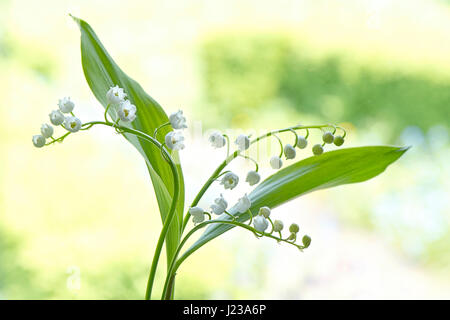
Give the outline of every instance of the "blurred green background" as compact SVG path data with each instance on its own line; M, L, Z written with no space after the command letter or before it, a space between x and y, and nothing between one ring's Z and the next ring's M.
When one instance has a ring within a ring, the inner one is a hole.
M32 148L31 139L61 96L70 95L77 104L76 114L86 121L102 118L102 111L85 82L80 63L79 33L68 12L89 21L117 63L169 112L182 108L190 119L188 143L181 156L186 179L188 203L224 154L212 150L199 132L213 128L257 131L284 127L299 123L339 123L350 131L346 146L382 144L413 145L412 149L381 176L367 183L317 192L290 202L273 212L286 223L297 222L313 239L312 245L305 253L235 230L204 247L180 269L175 295L179 298L331 299L336 298L450 298L450 164L449 120L450 116L450 7L447 1L357 1L293 0L271 1L238 0L224 1L16 1L0 0L0 299L142 299L149 266L161 225L153 192L144 163L134 148L108 130L97 128L70 137L63 144L39 150ZM208 193L201 205L206 207L221 189L217 188ZM211 158L200 163L197 156L207 150ZM235 168L242 175L250 166L245 163Z

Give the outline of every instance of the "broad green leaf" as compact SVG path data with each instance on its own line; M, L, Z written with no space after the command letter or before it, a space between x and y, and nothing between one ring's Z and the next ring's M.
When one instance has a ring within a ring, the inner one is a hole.
M98 101L106 108L107 106L106 93L111 86L117 85L125 89L128 98L137 108L137 119L127 126L151 135L158 126L168 122L168 118L161 106L146 93L138 83L126 75L113 60L104 47L89 24L80 19L73 17L80 27L81 35L81 47L82 65L87 82ZM169 210L173 194L173 179L169 165L161 156L160 150L150 143L129 134L125 134L126 139L135 146L144 158L146 162L154 188L163 222ZM176 165L181 178L180 193L176 215L173 220L166 239L166 247L168 259L171 258L179 242L183 214L184 196L184 184L180 165ZM165 127L160 133L162 138L170 129ZM116 115L111 108L108 113L116 121ZM174 160L178 161L178 155L173 153Z
M371 179L381 173L392 163L402 156L407 148L384 146L374 146L343 149L327 152L319 156L314 156L303 160L281 170L269 177L260 184L249 194L252 204L251 211L254 216L261 206L266 206L273 208L297 197L314 191L346 184L361 182ZM228 225L212 224L205 231L199 239L184 253L183 257L186 257L205 244L233 227ZM238 218L241 222L249 219L248 214ZM236 211L232 207L229 212L234 215ZM230 220L227 216L221 219Z

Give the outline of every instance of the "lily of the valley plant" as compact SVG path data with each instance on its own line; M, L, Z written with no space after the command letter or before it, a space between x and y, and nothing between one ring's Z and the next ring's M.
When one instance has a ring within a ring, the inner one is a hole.
M107 126L133 144L145 159L158 202L163 226L154 253L144 298L158 297L152 291L162 249L165 245L167 256L167 266L165 282L159 297L166 299L174 298L175 275L181 264L194 252L211 240L236 227L256 236L269 238L302 251L311 245L311 239L307 234L300 235L300 226L294 223L286 228L281 220L275 219L276 207L296 197L317 190L345 184L365 181L383 172L387 166L398 159L408 149L388 146L378 146L351 148L325 152L327 144L343 145L346 133L343 128L333 124L313 125L300 125L274 130L255 138L245 135L232 138L217 131L208 137L212 148L227 150L225 159L217 167L189 205L185 206L185 188L181 166L178 159L178 152L186 148L183 133L187 125L182 110L167 116L162 107L145 92L138 83L127 76L111 58L91 28L85 21L74 18L81 30L81 56L85 77L93 93L105 110L104 120L83 122L75 115L75 103L67 96L58 101L58 109L49 112L49 122L42 125L40 133L32 138L33 145L39 148L61 142L71 134L98 126ZM272 167L275 173L268 177L262 177L259 171L259 162L249 156L248 150L261 139L276 139L280 147L278 152L264 161ZM238 158L252 161L256 167L243 175L227 170L228 164ZM223 187L223 192L216 195L209 207L200 207L199 202L214 182ZM248 192L240 195L238 202L230 205L226 196L239 184L248 184ZM298 149L310 148L311 156L287 166L285 162L296 158ZM320 143L310 143L312 131L318 131L322 137ZM63 134L56 137L56 127L62 127ZM184 245L191 238L197 239L190 247ZM283 143L286 138L292 143Z

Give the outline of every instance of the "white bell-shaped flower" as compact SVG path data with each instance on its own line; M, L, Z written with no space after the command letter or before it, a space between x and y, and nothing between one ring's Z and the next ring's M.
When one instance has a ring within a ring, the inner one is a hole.
M296 151L294 147L290 144L286 144L284 147L284 153L286 157L286 159L294 159L296 156Z
M165 142L168 148L174 150L180 150L184 149L185 145L184 144L184 139L183 135L179 132L171 131L165 136Z
M191 207L188 212L193 217L192 221L197 224L202 222L205 220L204 211L201 207L195 206L196 207Z
M41 127L41 133L44 138L48 138L52 136L54 132L54 130L52 126L48 124L43 124Z
M246 178L246 182L247 182L252 186L259 183L261 177L258 172L252 170L250 171L249 171Z
M64 125L65 129L71 132L76 132L80 130L81 128L82 123L81 122L77 117L71 116L69 116L65 118Z
M133 121L136 117L136 110L137 112L136 106L132 104L129 100L125 100L119 104L117 112L120 119L125 122L129 122Z
M53 125L58 126L64 123L65 118L61 111L57 110L53 110L49 115L50 121Z
M44 136L40 135L35 135L32 137L32 141L35 147L40 148L44 146L46 142Z
M214 148L220 148L226 145L226 140L225 138L220 132L216 131L209 136L209 141Z
M106 96L108 103L108 104L115 105L119 104L124 101L127 95L126 94L123 89L116 85L117 86L112 87L107 91Z
M247 212L250 208L251 206L251 202L246 193L243 197L239 198L236 208L239 213L243 213Z
M239 150L243 151L249 148L250 144L250 140L248 136L241 134L243 135L239 135L235 141L235 144L238 145Z
M239 177L235 174L231 172L227 172L222 178L220 184L224 185L225 190L226 189L230 189L231 190L236 187L239 181Z
M260 232L263 232L268 228L269 224L268 220L262 216L258 215L253 220L253 224L255 229Z
M186 122L186 118L183 116L183 112L182 110L178 110L178 111L174 113L169 116L169 120L173 129L182 129L187 128Z
M270 160L270 164L273 169L280 169L282 167L283 163L281 158L277 156L273 156Z
M220 194L220 197L219 197L214 200L214 204L211 205L212 212L217 215L219 215L223 214L226 209L228 205L227 201L224 198L222 194Z
M72 112L75 106L75 105L70 99L70 97L64 97L63 99L59 99L58 106L61 112L64 113L68 113Z
M269 207L265 206L259 209L259 213L258 214L263 216L263 217L267 218L269 217L271 213L271 209Z

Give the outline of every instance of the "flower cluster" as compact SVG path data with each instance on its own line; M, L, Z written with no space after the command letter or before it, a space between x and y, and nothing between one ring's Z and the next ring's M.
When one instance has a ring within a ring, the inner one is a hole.
M51 125L58 126L62 126L66 130L71 133L79 131L82 127L82 123L79 118L75 117L73 112L75 105L73 101L71 101L70 97L65 97L60 99L58 103L58 109L52 111L49 115L49 119L51 124L46 123L42 124L40 131L41 131L41 134L35 135L32 137L32 141L35 147L40 148L46 145L46 139L52 139L53 142L59 140L53 138L54 131L54 127Z
M107 110L112 107L115 111L119 119L124 122L131 122L135 120L136 116L137 109L135 105L133 105L130 101L126 99L127 95L124 91L125 90L117 85L112 87L108 90L106 94L106 98L108 103Z
M185 148L184 141L184 137L180 131L187 128L186 119L183 114L183 111L179 110L169 116L169 123L174 130L166 134L165 139L165 144L169 149L176 150L181 150ZM156 131L155 134L156 136Z
M258 185L261 180L258 162L249 156L242 154L255 142L263 138L273 136L280 144L280 153L269 158L269 163L272 168L277 170L283 167L282 155L287 160L295 159L297 155L297 149L304 149L308 146L309 129L321 129L323 143L313 145L312 149L313 155L320 156L324 151L324 145L334 143L337 147L343 144L346 133L343 128L331 125L307 126L299 126L273 131L251 141L250 136L243 134L239 135L234 141L237 150L230 156L230 140L228 136L218 131L214 131L209 137L209 141L214 148L222 148L227 146L227 161L232 160L238 156L254 161L255 169L247 172L245 180L251 187ZM194 224L200 224L204 222L207 215L211 221L213 214L218 216L225 215L229 216L228 222L252 230L258 237L267 236L280 241L288 242L295 245L301 249L309 246L311 239L306 234L302 239L303 247L295 244L300 227L294 223L289 226L289 235L283 239L281 232L285 226L281 220L271 220L271 208L267 206L258 207L252 203L251 196L246 193L241 196L233 207L228 211L228 202L222 193L215 198L208 211L196 205L190 206L189 211ZM46 123L41 126L41 134L33 136L33 144L39 148L57 141L62 141L68 134L82 130L88 129L97 122L90 122L83 124L73 113L75 105L68 96L58 101L58 110L52 111L49 115L51 125ZM136 106L131 103L123 89L117 86L110 87L106 94L107 106L105 112L105 124L116 128L119 133L127 131L126 127L119 126L120 121L131 122L136 119ZM164 142L160 144L162 152L164 147L174 150L184 149L184 138L181 131L187 127L183 111L179 110L168 117L168 121L157 128L153 134L156 141L158 130L166 126L171 126L172 130L165 135ZM225 190L233 190L239 184L240 178L235 172L225 171L213 175L212 181L219 181ZM295 134L295 142L291 144L284 144L277 134L288 132ZM68 132L57 139L53 138L54 130L53 125L62 127ZM115 111L117 121L113 122L108 121L107 117L109 109ZM299 135L295 130L306 130L306 136ZM343 131L343 135L335 135L338 128ZM250 218L248 225L244 225L240 222ZM220 218L217 222L226 221ZM280 234L276 238L273 233ZM45 143L51 137L51 142ZM325 130L332 127L332 131Z
M282 155L287 160L291 160L296 158L297 152L296 148L301 149L305 149L308 145L309 129L320 129L322 132L322 137L323 143L313 145L312 150L313 154L317 156L323 153L325 145L334 143L336 146L340 146L344 143L345 131L343 128L331 125L309 126L298 126L271 132L266 135L256 139L252 142L250 136L242 134L237 137L234 142L237 148L232 157L233 159L238 155L253 161L256 166L255 170L251 170L247 173L245 181L251 186L255 186L261 181L261 177L258 171L258 162L248 156L240 154L249 148L252 143L264 137L274 136L280 144L280 154L270 157L269 162L270 166L276 170L282 168L283 164ZM267 205L256 209L252 204L251 197L246 194L239 198L236 204L231 209L229 213L227 210L229 204L222 193L213 202L210 206L209 212L198 206L194 206L189 209L189 213L192 217L192 221L196 224L204 222L207 215L211 220L211 214L220 215L224 214L229 216L233 222L244 216L250 218L249 224L253 226L253 230L263 236L271 235L275 233L279 234L278 241L283 241L295 244L300 227L294 223L288 227L289 235L283 239L281 232L285 226L281 220L271 220L271 210ZM238 175L230 171L226 171L217 175L215 180L218 180L225 190L233 190L238 184L240 180ZM213 148L221 148L226 146L229 141L228 136L218 131L213 131L209 137L209 142ZM294 134L296 141L292 144L284 144L277 134L284 132L290 132ZM310 237L306 235L302 238L303 247L296 245L301 248L305 248L309 246L311 241ZM295 130L306 129L306 136L299 135ZM344 132L343 136L335 134L338 128ZM257 216L253 216L252 212L256 212L257 209ZM333 127L332 131L325 130ZM229 144L227 156L229 156ZM178 117L174 114L174 118ZM271 226L270 231L267 230Z

